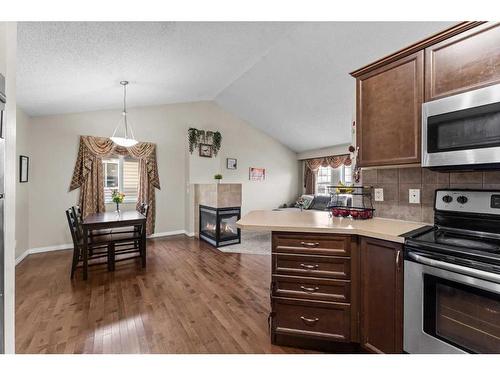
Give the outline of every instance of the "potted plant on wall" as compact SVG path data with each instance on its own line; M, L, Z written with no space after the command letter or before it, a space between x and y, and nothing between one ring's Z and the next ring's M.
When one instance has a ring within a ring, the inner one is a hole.
M214 178L218 184L219 184L223 177L222 174L216 174L215 173Z

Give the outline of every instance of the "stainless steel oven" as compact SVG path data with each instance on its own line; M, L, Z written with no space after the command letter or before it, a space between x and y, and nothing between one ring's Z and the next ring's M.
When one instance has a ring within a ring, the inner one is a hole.
M405 262L404 327L404 350L410 353L444 354L463 353L500 353L500 275L432 259L417 252L409 251L408 258Z
M422 109L422 167L457 167L480 168L500 165L500 84L487 87L424 103Z
M405 235L404 264L404 350L409 353L500 353L500 191L444 189L439 189L435 192L434 215L434 226L426 226Z

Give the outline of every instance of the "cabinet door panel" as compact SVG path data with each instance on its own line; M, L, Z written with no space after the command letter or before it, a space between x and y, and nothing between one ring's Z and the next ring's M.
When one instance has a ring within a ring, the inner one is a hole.
M493 84L500 83L500 23L486 23L429 47L425 49L426 59L425 79L426 91L426 101L432 100Z
M423 50L361 76L357 80L357 144L359 148L359 166L375 166L420 163L420 146L421 106L423 99Z
M402 261L402 246L396 243L366 238L361 238L361 345L367 350L378 353L402 353L403 313L402 287L403 283Z

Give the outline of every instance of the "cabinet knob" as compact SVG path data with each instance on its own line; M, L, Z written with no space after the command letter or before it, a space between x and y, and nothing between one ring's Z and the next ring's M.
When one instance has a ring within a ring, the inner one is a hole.
M309 325L314 324L319 321L319 318L315 317L316 318L307 318L303 316L301 316L300 319L305 323Z
M320 288L316 286L314 287L306 287L302 285L301 284L300 288L305 291L308 292L312 293L318 291L319 289Z
M319 243L317 242L301 242L301 244L303 247L307 247L314 248L319 246Z
M311 269L309 270L317 269L319 268L319 264L318 266L317 264L313 265L301 263L300 266L305 269Z

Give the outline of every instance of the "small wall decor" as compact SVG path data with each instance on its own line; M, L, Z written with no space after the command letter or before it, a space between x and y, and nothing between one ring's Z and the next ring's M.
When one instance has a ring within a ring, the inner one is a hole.
M231 158L227 158L226 161L226 168L229 169L236 170L237 168L237 159Z
M199 156L202 157L206 157L211 158L212 156L212 147L210 144L206 144L203 143L199 144Z
M260 168L250 167L249 170L249 180L254 181L264 181L265 179L265 168Z
M21 155L20 154L19 165L20 170L19 177L19 182L21 183L25 183L29 181L29 157Z
M189 128L188 132L189 152L192 154L195 148L200 144L209 145L211 148L214 156L217 156L218 152L221 148L222 136L219 131L201 130L194 128Z

